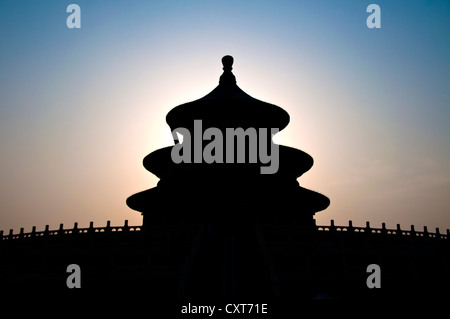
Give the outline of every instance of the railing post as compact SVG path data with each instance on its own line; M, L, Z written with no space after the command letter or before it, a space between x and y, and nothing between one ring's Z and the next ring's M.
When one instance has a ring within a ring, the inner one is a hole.
M10 229L9 234L9 239L13 239L13 229Z
M44 232L44 236L48 236L49 234L49 225L46 225L45 228Z
M128 221L129 220L125 220L124 224L123 229L124 232L129 230Z
M63 235L64 234L63 223L61 223L58 231L58 235Z
M450 240L450 229L447 229L446 231L447 235L447 239Z
M427 226L424 226L424 230L423 234L424 232L424 237L429 237L429 235L428 231Z
M352 220L349 220L348 231L349 232L354 232L354 228L352 222Z
M78 222L74 222L74 226L72 232L72 234L78 234L79 231L78 226Z
M436 238L440 239L441 237L440 231L438 226L437 228L436 226Z
M3 235L4 231L2 229L0 232L0 241L3 240Z
M414 226L415 225L411 225L410 235L413 237L414 237L416 236L416 232Z
M387 233L386 224L383 222L382 224L381 233L384 235L388 234Z
M88 229L88 233L94 233L95 231L94 229L94 225L93 221L90 221L89 227Z
M107 224L105 228L105 232L110 232L111 230L111 226L110 225L111 223L108 219Z
M36 226L33 226L32 229L31 233L31 237L35 237L36 235Z
M19 238L24 238L24 228L22 228L24 227L20 228Z
M366 221L366 224L365 233L370 234L371 232L370 222L368 221Z
M335 230L335 226L334 221L332 218L330 221L330 228L329 226L330 233L331 231L334 232Z
M396 233L399 237L400 236L402 235L402 231L400 225L401 224L397 224Z

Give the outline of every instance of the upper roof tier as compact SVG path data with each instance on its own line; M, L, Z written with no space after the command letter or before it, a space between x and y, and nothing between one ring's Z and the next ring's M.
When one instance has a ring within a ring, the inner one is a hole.
M205 96L197 100L180 105L172 109L166 116L166 120L172 130L182 127L187 128L192 128L194 120L202 120L203 127L216 127L221 129L241 127L244 128L252 127L257 128L277 128L281 131L289 124L289 114L281 108L275 105L261 101L250 96L237 86L235 77L232 72L233 57L227 55L222 58L223 70L224 71L220 78L219 84L215 89Z

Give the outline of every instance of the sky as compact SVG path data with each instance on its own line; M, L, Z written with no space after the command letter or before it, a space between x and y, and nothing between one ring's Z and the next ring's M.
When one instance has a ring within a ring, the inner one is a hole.
M126 219L130 225L141 225L142 215L126 206L126 197L156 185L158 179L142 167L142 160L147 154L174 143L164 117L173 107L202 97L216 87L222 71L221 57L228 54L234 57L233 71L239 87L255 98L280 106L290 114L290 124L276 136L276 142L303 150L314 158L314 166L298 180L301 186L320 192L331 199L330 207L315 215L317 224L326 225L333 219L336 224L362 226L368 221L376 228L384 221L388 228L415 226L416 230L440 228L442 233L450 224L450 1L355 0L278 1L202 1L0 0L0 230L18 232L22 226L27 233L34 226L40 231L47 225L56 230L61 222L68 229L77 221L79 227L88 227L91 220L95 226L104 226L109 219L113 225L122 225ZM368 29L366 7L372 3L379 4L381 12L381 28ZM81 28L68 28L66 7L74 2L81 8Z

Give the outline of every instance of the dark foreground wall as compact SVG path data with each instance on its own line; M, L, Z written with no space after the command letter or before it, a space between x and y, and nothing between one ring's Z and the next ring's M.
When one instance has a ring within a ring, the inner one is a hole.
M134 296L146 301L148 307L167 305L168 312L179 313L182 306L188 304L267 303L272 313L291 307L295 310L299 303L308 302L315 304L344 302L349 303L370 302L378 305L384 302L421 302L432 300L444 300L449 296L448 289L450 282L450 242L448 235L411 230L345 226L321 226L305 227L279 223L256 223L252 229L227 229L205 224L178 225L136 226L107 227L50 231L3 235L0 242L0 281L2 291L18 298L25 296L65 296L66 300L84 293L101 296L112 296L119 299ZM69 289L66 284L69 274L66 267L71 264L78 264L81 270L81 289ZM381 288L368 288L366 281L371 274L366 271L371 263L380 266Z

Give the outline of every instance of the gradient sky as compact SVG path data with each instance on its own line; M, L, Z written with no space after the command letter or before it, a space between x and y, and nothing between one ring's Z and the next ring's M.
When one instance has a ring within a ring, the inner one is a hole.
M417 230L450 227L450 1L360 1L354 0L298 1L124 1L0 0L0 228L30 231L32 226L58 228L60 223L72 228L74 222L86 228L92 220L96 226L104 226L109 219L113 225L122 225L125 219L136 226L142 223L142 216L125 205L128 196L156 185L158 179L142 167L142 159L153 150L174 144L164 117L174 106L203 97L216 86L222 72L220 58L227 54L235 56L234 71L239 87L254 97L283 107L291 115L291 123L275 138L278 143L301 149L314 157L315 165L298 180L302 186L321 192L331 199L330 207L316 215L317 224L329 224L330 219L345 226L351 219L355 225L364 226L367 220L376 228L384 221L389 228L415 226ZM71 2L81 6L81 29L68 29L66 8ZM372 2L381 6L381 29L368 29L366 8Z

